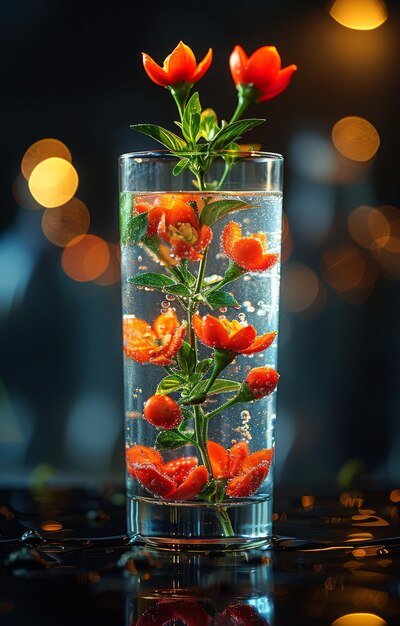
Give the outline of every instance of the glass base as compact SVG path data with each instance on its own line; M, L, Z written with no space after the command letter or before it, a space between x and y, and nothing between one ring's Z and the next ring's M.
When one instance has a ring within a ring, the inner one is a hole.
M263 495L251 499L230 501L216 505L194 502L171 503L143 497L129 497L127 502L128 532L131 542L166 550L197 551L234 551L269 545L272 539L272 497Z

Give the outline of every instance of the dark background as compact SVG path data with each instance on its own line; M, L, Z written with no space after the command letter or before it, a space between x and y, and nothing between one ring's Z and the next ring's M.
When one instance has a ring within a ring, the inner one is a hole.
M96 3L23 1L2 4L0 19L2 97L0 103L3 164L0 170L0 459L1 482L61 480L123 480L122 379L119 284L107 286L75 282L65 275L60 264L61 250L49 243L41 231L41 209L35 209L20 173L21 159L32 142L55 136L69 146L80 180L77 196L87 204L91 215L90 232L112 242L118 241L118 208L117 155L155 145L129 129L129 123L154 122L171 128L176 109L167 91L151 83L143 71L140 53L146 50L159 64L181 39L192 47L199 61L211 46L215 56L210 70L198 85L203 106L215 107L220 117L229 117L235 108L236 94L228 69L229 53L238 42L249 54L261 45L277 45L284 66L294 62L300 67L289 89L276 99L251 108L249 116L265 116L269 122L248 137L268 150L285 154L285 208L291 230L284 247L277 453L277 481L307 490L330 484L343 489L385 481L395 484L399 477L400 432L399 409L399 301L400 255L391 255L389 269L368 251L358 247L374 277L371 285L344 292L335 288L324 271L324 254L334 245L353 242L347 227L347 217L358 205L400 205L398 180L400 11L397 2L386 2L390 18L376 30L359 31L346 28L329 17L329 2L266 1L247 3L131 2ZM360 169L336 153L331 142L331 128L338 119L352 114L366 118L378 129L382 146L368 167ZM305 309L294 310L300 297L305 266L318 278L318 299Z

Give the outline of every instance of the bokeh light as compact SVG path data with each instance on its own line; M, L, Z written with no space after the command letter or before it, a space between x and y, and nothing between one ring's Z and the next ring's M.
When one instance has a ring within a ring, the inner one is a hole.
M54 138L46 138L36 142L29 147L22 158L21 169L24 178L28 181L33 171L37 165L43 161L53 157L57 157L65 160L71 163L72 159L71 154L67 146L59 140Z
M383 212L378 209L365 205L356 208L350 213L347 224L350 234L355 242L362 247L372 250L383 247L388 241L390 234L390 224Z
M317 276L309 267L302 263L290 263L284 267L282 278L282 303L283 309L291 313L299 313L310 308L317 299L319 291L319 280Z
M330 15L340 24L349 28L357 30L371 30L376 28L386 21L388 14L387 8L383 0L336 0L330 10Z
M80 235L86 234L88 230L90 222L90 215L88 209L82 201L74 196L71 200L62 206L45 210L42 217L42 229L45 235L50 242L60 247L64 247L73 239Z
M395 489L391 491L390 496L390 500L395 503L396 503L400 502L400 489Z
M356 116L348 116L337 121L333 127L332 132L332 140L335 147L342 155L351 160L359 162L366 162L373 158L379 148L380 142L380 137L375 127L366 119Z
M13 184L12 189L12 195L14 200L18 206L25 209L34 210L42 210L43 208L33 197L29 189L27 182L21 173L19 173L16 178Z
M60 522L56 521L49 520L44 522L40 525L41 530L48 532L54 532L62 529L64 527L63 526Z
M71 278L79 282L85 282L93 280L97 278L106 271L110 261L110 254L109 247L103 239L94 235L85 235L76 238L69 242L63 251L61 261L64 272Z
M59 157L52 157L40 162L35 168L30 175L28 183L30 191L32 195L38 203L47 208L52 208L61 206L68 202L74 195L77 189L79 180L77 172L71 163Z
M120 249L118 244L112 243L108 243L110 258L109 263L106 269L99 277L94 280L95 283L101 286L107 286L116 283L120 281Z
M366 271L366 262L363 255L356 246L346 243L335 245L327 249L322 257L321 270L323 276L327 283L336 290L345 292L355 288L360 284Z
M342 616L334 621L331 626L384 626L388 623L378 616L374 614L368 613L351 613Z

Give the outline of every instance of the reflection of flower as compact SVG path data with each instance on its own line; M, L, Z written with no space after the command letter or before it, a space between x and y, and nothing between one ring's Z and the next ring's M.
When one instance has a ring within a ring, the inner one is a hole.
M208 480L208 472L204 465L198 466L198 461L196 457L181 457L172 461L165 463L159 453L153 449L142 446L134 446L127 451L127 465L129 473L148 491L154 495L161 496L167 499L176 500L192 500L201 492Z
M192 600L180 599L164 599L158 601L140 616L137 622L133 622L137 626L166 626L177 622L181 622L186 626L208 626L212 623L217 625L226 626L233 624L237 626L268 626L268 622L263 618L255 607L247 604L242 603L228 606L223 612L213 612L213 620L200 604Z
M167 56L163 63L163 67L159 66L148 54L143 53L143 60L144 68L151 80L161 86L166 87L184 82L192 84L200 80L209 68L212 60L212 51L210 48L202 61L197 66L195 56L191 48L186 45L181 41L171 54Z
M219 319L211 315L200 316L196 314L193 317L193 328L198 338L206 345L215 349L231 351L231 352L245 354L251 354L265 350L271 345L276 335L276 331L257 336L255 328L250 325L246 326L235 320L230 321L225 318Z
M244 381L250 390L255 399L259 399L269 395L274 391L278 383L279 375L273 368L266 366L262 367L254 368L251 370Z
M263 101L271 99L283 92L289 84L293 74L297 70L297 66L293 64L282 69L280 56L277 50L274 46L265 46L258 48L249 58L241 46L236 45L230 57L230 66L231 72L235 85L247 85L254 88L255 91L252 100Z
M151 326L145 321L130 315L124 316L123 323L123 328L124 350L127 356L138 362L144 363L147 362L162 366L171 365L172 359L177 353L181 347L186 330L186 324L184 321L180 326L175 311L169 310L168 312L158 316Z
M267 242L265 233L257 233L243 237L240 225L232 221L225 226L221 237L223 250L227 256L243 269L254 272L267 270L275 264L280 256L276 253L267 253Z
M224 479L230 479L227 486L227 495L233 497L247 497L253 495L259 488L268 475L273 456L273 448L265 449L257 451L251 454L246 442L240 442L234 445L230 450L226 450L222 445L216 442L209 440L207 445L214 478L217 480Z
M179 425L183 418L179 405L168 395L153 395L144 403L144 415L147 421L156 427L168 430L176 427Z

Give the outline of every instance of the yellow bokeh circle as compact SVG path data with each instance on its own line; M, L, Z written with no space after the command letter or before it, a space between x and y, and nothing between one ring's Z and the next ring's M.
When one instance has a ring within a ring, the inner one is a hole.
M61 206L68 202L74 195L77 189L79 180L77 172L71 163L59 157L52 157L42 161L33 169L28 182L29 188L32 195L38 203L47 208L52 208Z

